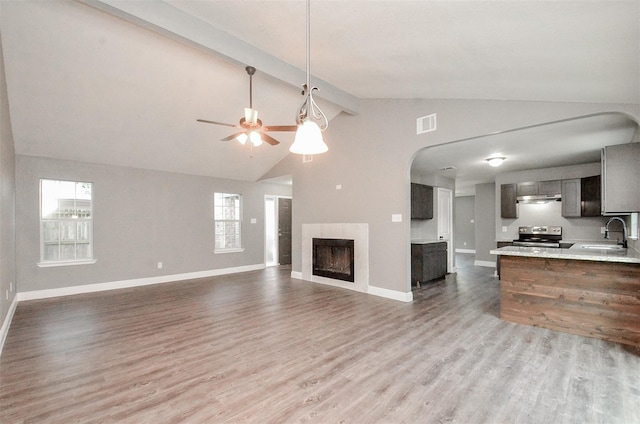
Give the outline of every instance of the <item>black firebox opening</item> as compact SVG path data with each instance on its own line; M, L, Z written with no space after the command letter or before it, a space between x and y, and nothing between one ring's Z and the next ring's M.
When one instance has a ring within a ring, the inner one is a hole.
M354 240L342 239L313 238L313 247L312 270L313 275L315 275L351 282L355 282L354 267Z

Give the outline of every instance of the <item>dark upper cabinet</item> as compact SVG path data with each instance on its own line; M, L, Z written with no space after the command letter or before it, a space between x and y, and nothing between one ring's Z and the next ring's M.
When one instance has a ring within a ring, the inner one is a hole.
M501 205L501 218L517 218L517 188L516 184L501 184L501 197L500 201Z
M411 183L411 219L433 219L433 195L434 191L432 186L414 183Z
M576 178L574 179L563 180L561 185L562 189L561 196L562 194L562 217L581 217L581 179Z
M596 176L581 178L581 216L588 217L594 217L601 216L601 179L600 174Z
M603 215L632 213L633 212L640 212L640 143L627 143L618 145L608 146L602 150L601 211Z
M600 175L590 177L565 180L562 181L562 217L594 217L601 216L600 205Z
M548 181L526 182L517 184L517 191L516 189L517 196L524 196L547 195L555 195L561 192L561 180L550 180Z

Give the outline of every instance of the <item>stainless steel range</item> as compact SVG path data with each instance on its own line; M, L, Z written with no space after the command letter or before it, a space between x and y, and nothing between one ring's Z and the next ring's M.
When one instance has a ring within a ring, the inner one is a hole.
M560 247L560 242L562 239L562 226L527 226L525 227L519 227L519 239L513 241L513 246L544 247Z

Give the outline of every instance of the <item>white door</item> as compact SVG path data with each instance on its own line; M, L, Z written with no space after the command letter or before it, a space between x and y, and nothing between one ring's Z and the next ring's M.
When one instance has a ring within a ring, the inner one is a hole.
M452 190L441 188L437 188L437 193L438 213L437 217L438 239L447 242L447 272L454 272L454 261L452 235L453 228L452 195Z

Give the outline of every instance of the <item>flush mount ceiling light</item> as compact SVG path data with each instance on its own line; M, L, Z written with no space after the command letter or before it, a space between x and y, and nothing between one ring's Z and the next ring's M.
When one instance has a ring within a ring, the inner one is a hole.
M506 157L493 157L486 159L486 160L490 166L494 167L498 167L499 166L504 162L505 158Z
M298 126L295 137L294 142L290 147L290 151L297 154L308 155L320 154L328 151L328 147L323 140L322 133L328 126L328 120L323 112L313 99L313 91L319 88L310 86L310 0L307 0L306 5L306 82L303 86L303 94L306 98L297 113L296 122Z

